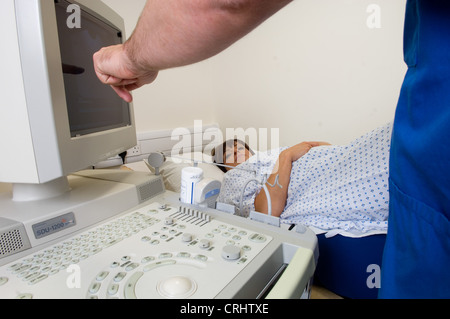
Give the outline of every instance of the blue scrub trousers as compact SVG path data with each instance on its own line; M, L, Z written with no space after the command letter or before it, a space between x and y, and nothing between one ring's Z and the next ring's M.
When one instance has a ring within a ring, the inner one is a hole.
M395 117L391 151L390 176L390 212L388 233L383 257L380 298L450 298L450 100L450 0L407 0L404 42L404 54L408 69L402 89Z

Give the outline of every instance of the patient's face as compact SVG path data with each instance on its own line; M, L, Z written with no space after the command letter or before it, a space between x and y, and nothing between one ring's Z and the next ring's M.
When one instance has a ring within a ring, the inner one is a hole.
M236 143L235 143L234 147L227 147L224 156L224 164L227 165L234 167L238 166L238 165L243 163L249 159L252 156L250 150L246 149L244 145L238 142ZM232 168L227 168L227 170L231 169Z

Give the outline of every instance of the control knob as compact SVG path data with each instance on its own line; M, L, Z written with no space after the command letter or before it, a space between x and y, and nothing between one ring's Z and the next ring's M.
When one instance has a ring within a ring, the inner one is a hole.
M200 247L200 248L204 249L208 249L210 247L211 243L209 240L205 239L204 239L202 240L201 240L199 245Z
M229 245L222 248L222 256L225 260L229 260L231 261L239 259L241 256L241 249L238 247L234 245Z

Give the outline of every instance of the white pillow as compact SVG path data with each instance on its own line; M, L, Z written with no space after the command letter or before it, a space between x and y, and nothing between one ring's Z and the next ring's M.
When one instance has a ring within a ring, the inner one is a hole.
M181 188L181 172L183 168L193 166L193 161L184 159L188 159L212 163L211 156L198 152L194 152L192 153L186 153L179 156L183 159L168 157L160 168L160 173L162 176L167 190L179 193ZM204 177L213 179L222 182L224 173L215 165L203 163L198 163L198 167L202 168L204 173ZM127 166L134 170L141 170L138 166L127 164ZM146 172L149 168L144 164ZM153 174L155 169L150 168Z

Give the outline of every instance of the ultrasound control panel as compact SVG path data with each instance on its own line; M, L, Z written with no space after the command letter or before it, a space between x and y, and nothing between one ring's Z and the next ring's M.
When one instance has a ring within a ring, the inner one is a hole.
M249 224L236 222L220 218L220 214L212 214L196 208L155 201L131 210L104 223L5 265L0 268L0 298L79 298L98 299L111 298L128 299L161 298L172 299L185 298L206 299L238 296L240 291L245 291L244 286L252 284L252 280L259 280L264 277L256 263L263 264L274 258L272 253L265 252L274 240L274 234ZM243 295L247 298L258 297L255 295ZM269 274L268 279L272 278L274 274ZM279 251L279 247L271 250Z

